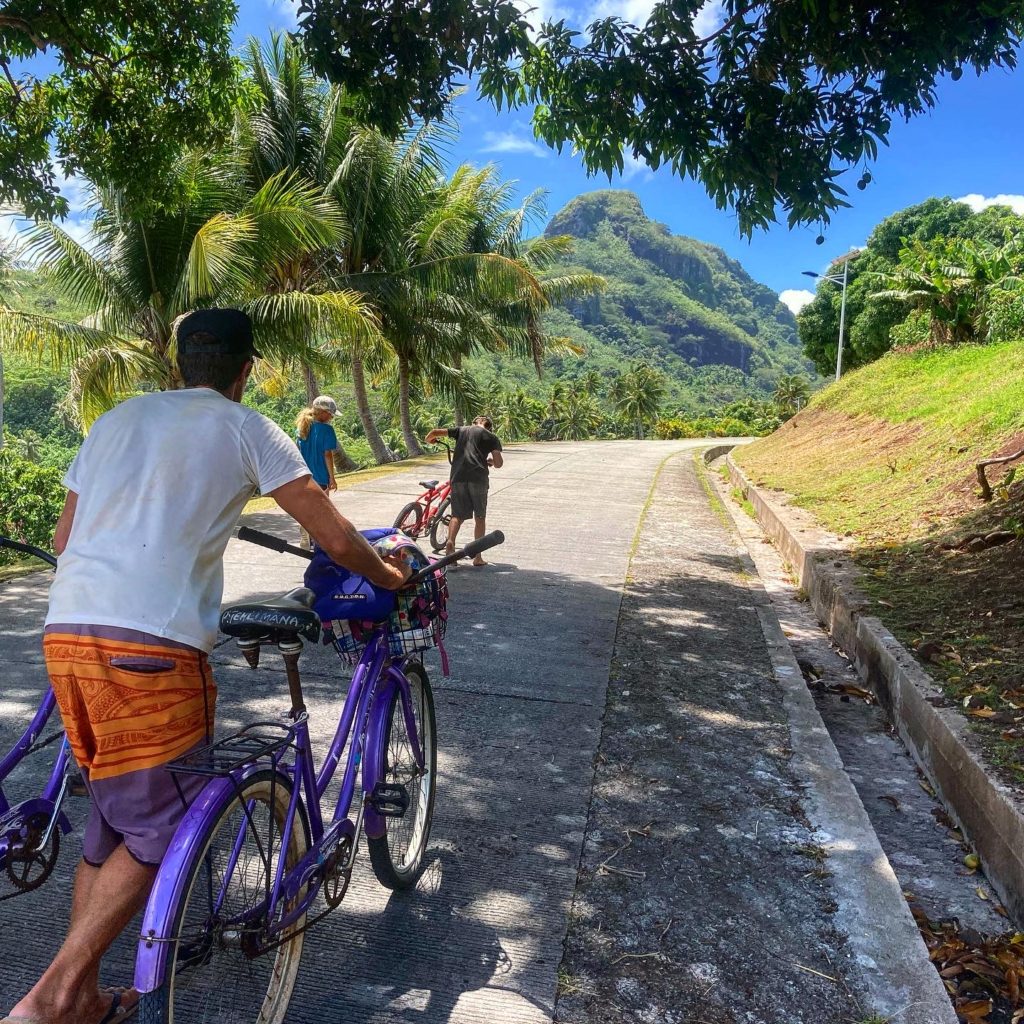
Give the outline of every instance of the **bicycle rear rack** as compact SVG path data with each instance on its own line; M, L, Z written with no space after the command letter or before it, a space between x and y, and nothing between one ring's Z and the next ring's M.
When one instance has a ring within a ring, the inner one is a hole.
M275 722L256 722L233 734L224 737L209 745L195 751L183 759L169 763L167 767L170 771L181 774L211 777L226 777L248 764L267 758L275 768L284 752L295 747L295 727Z

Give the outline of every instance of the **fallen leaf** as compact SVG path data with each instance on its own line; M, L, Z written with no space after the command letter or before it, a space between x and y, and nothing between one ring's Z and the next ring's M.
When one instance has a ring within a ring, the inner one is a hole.
M976 887L975 891L979 899L986 900L986 902L989 898L988 894L980 887Z
M964 857L963 862L966 866L972 870L977 870L980 866L980 859L976 853L970 853Z
M972 716L987 719L994 717L999 713L992 709L987 707L980 707L982 708L969 709L968 714Z

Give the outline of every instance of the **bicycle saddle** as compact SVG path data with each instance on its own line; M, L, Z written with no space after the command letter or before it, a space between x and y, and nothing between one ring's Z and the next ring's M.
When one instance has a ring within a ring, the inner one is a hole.
M437 479L432 481L420 481L419 486L429 490L433 490L438 486L439 482Z
M319 638L321 626L320 617L310 608L316 597L311 589L299 587L278 598L259 603L247 603L230 606L220 614L220 628L225 634L244 639L259 639L271 642L300 635L314 642Z

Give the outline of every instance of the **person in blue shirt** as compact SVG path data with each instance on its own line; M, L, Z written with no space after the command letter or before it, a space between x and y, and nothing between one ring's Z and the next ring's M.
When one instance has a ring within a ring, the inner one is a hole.
M316 398L309 407L302 409L296 419L298 448L314 480L324 491L331 492L337 489L335 476L334 453L339 448L337 437L331 422L337 411L337 405L333 398L322 394ZM301 532L303 547L312 547L311 540L304 528Z

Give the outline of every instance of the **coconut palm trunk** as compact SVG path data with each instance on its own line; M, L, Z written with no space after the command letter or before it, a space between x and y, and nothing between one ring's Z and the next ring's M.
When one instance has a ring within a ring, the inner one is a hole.
M399 356L399 407L402 433L409 456L424 455L423 450L413 428L410 413L410 378L411 370L407 357Z
M353 355L351 359L351 372L357 409L363 426L364 432L374 457L378 464L385 464L393 461L393 455L381 436L372 413L368 399L363 362L359 356Z
M3 431L4 417L4 368L2 352L0 352L0 451L4 446L4 435Z

